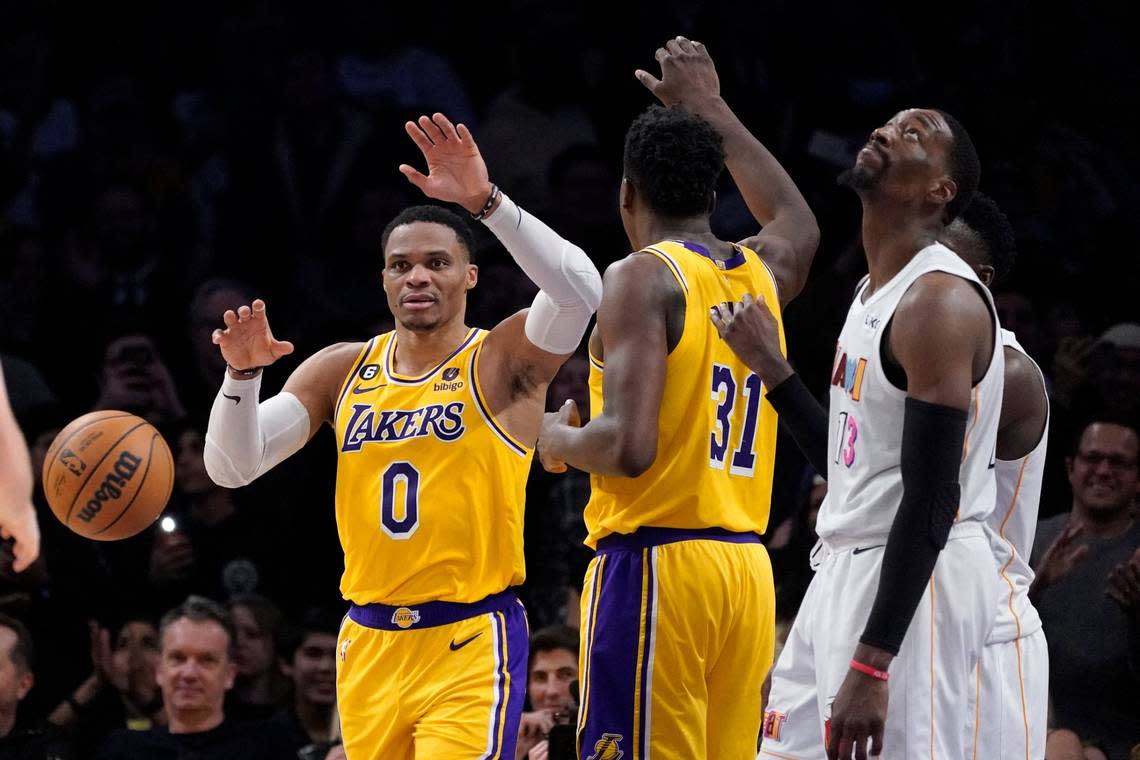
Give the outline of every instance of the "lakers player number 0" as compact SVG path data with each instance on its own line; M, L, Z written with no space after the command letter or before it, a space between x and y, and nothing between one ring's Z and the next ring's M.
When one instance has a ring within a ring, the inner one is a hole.
M418 503L418 494L421 475L411 463L404 461L398 461L391 464L385 471L382 477L381 500L381 526L384 532L393 539L402 540L410 538L419 526ZM400 511L402 516L397 517L397 501L400 501Z

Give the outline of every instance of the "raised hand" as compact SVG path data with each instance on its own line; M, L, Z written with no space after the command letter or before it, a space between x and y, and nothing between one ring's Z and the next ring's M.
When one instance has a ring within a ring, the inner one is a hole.
M748 367L758 375L766 387L774 388L794 372L782 353L778 323L762 295L755 298L745 293L741 302L718 304L711 309L710 317L720 336Z
M1084 524L1077 522L1073 522L1065 528L1042 556L1035 570L1036 575L1030 591L1031 596L1052 585L1066 576L1081 559L1087 554L1089 549L1087 544L1073 545L1075 540L1084 531Z
M470 132L464 124L454 125L440 112L431 117L421 116L417 122L408 121L405 126L407 133L423 154L429 171L426 176L408 164L400 164L399 169L407 179L429 197L459 204L473 214L479 212L489 197L492 189L486 165Z
M1115 566L1108 577L1108 586L1105 592L1122 606L1126 612L1135 617L1140 617L1140 549L1137 549L1128 560Z
M572 399L568 399L557 412L544 414L544 418L537 445L537 450L542 464L545 470L552 473L561 473L567 471L567 466L565 462L552 456L546 445L550 431L559 426L581 427L581 419L576 404Z
M253 301L252 307L243 305L237 311L227 310L223 316L226 329L216 329L212 335L212 342L218 346L227 365L236 370L245 370L267 366L273 363L279 358L293 352L294 348L292 342L276 340L273 336L266 315L265 301L258 299Z
M704 46L679 35L656 50L655 58L661 68L661 79L642 69L635 70L635 76L646 88L666 106L682 103L691 107L703 101L719 98L719 79L712 60Z

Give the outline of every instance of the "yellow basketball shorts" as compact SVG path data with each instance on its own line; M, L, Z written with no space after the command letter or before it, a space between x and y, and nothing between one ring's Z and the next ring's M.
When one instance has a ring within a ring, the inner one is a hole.
M580 655L581 701L578 724L578 755L581 760L655 760L682 759L753 760L762 721L762 685L773 660L775 603L771 563L758 535L715 529L693 530L643 528L632 534L608 536L600 541L598 552L587 571L582 597L583 645Z
M352 760L416 760L444 758L459 760L513 760L525 694L528 651L528 631L524 609L512 592L503 592L471 604L435 602L399 607L377 604L351 607L338 636L337 673L338 706L346 755Z

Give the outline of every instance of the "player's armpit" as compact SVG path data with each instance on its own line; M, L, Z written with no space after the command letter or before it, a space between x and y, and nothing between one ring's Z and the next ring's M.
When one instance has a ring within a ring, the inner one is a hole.
M984 376L992 356L995 328L983 296L974 284L960 277L942 272L931 272L918 278L901 300L890 322L889 350L907 376L907 397L963 410L969 409L972 387Z
M668 311L680 288L664 264L652 255L634 254L608 268L604 278L603 299L598 311L598 328L605 351L606 367L603 382L603 413L595 416L582 428L559 428L550 441L552 455L578 469L593 473L634 477L648 469L656 461L658 425L668 350Z
M1048 418L1048 399L1041 375L1033 361L1020 351L1008 347L1004 349L1005 365L1004 385L998 439L997 457L1005 461L1014 461L1027 455L1036 447L1045 431Z

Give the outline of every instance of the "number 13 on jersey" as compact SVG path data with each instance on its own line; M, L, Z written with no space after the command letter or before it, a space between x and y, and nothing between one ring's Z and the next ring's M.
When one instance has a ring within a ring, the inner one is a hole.
M714 364L712 368L711 400L716 404L716 416L710 436L710 467L723 470L730 451L730 444L735 441L737 445L731 452L729 467L730 474L751 477L754 473L756 456L755 451L756 430L763 385L756 373L748 372L740 385L731 368L724 365ZM739 395L743 399L745 411L738 438L733 433L733 412Z

